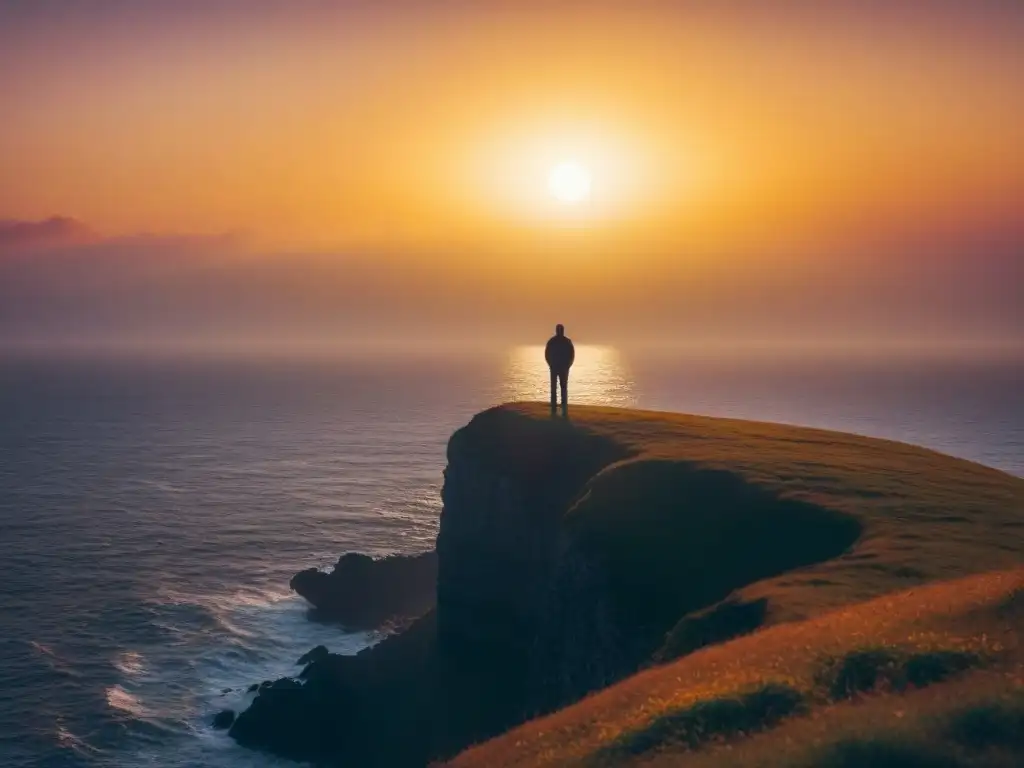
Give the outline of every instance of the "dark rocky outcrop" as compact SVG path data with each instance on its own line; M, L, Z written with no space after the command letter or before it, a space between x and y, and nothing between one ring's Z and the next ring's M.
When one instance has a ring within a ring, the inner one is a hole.
M314 662L321 661L329 656L329 652L325 645L318 645L301 656L296 663L297 665L304 666Z
M340 558L330 573L313 568L299 572L290 581L291 588L313 605L319 618L338 622L351 629L375 629L391 619L420 616L434 606L436 591L437 557L434 551L410 556L396 555L375 559L361 553L347 553Z
M221 730L230 728L236 719L235 711L229 709L225 709L217 713L212 720L212 726L216 729L220 729Z
M328 654L307 665L297 679L282 678L261 689L250 707L238 717L229 734L241 744L313 763L341 761L358 766L423 765L431 749L429 732L434 714L429 704L435 678L434 615L432 610L401 633L384 638L380 643L353 656Z

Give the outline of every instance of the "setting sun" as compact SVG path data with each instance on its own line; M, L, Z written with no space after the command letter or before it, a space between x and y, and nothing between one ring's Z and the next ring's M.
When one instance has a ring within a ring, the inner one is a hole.
M591 189L591 177L589 172L584 166L574 162L562 162L551 169L548 178L548 185L551 193L558 201L566 203L577 203L585 201L590 197Z

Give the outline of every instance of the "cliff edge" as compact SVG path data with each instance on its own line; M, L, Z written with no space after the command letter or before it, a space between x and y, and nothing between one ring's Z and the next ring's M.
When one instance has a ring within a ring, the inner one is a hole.
M998 471L912 446L833 432L742 421L607 408L575 407L567 420L552 418L543 404L516 404L485 410L449 441L437 551L436 606L406 630L351 658L330 654L307 665L297 680L284 679L261 689L230 731L239 742L294 758L365 765L423 765L581 698L639 670L771 624L812 617L837 607L918 584L1016 564L1024 547L1024 482Z

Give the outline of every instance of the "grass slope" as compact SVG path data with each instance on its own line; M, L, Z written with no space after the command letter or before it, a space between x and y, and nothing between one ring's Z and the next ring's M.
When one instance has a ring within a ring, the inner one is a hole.
M1024 569L1018 568L917 588L833 611L813 619L784 624L702 650L668 664L647 670L559 712L524 725L458 756L451 764L461 768L513 766L625 765L748 766L1007 766L1024 764Z
M968 609L942 588L928 604L899 603L892 625L883 613L884 600L846 613L831 612L916 586L1019 566L1024 560L1024 479L908 444L820 430L756 422L599 407L572 407L569 420L554 418L542 403L500 406L478 415L453 438L452 446L471 445L476 455L526 489L541 489L554 522L606 565L609 589L623 627L638 637L639 654L663 663L684 655L679 663L640 673L603 693L462 755L458 765L561 764L581 759L611 764L648 759L665 739L702 751L714 743L800 719L800 712L842 711L848 698L840 690L880 686L907 691L932 678L938 682L986 661L990 648L981 640L961 649L946 629L942 644L915 640L914 610L926 624L933 611ZM722 643L741 634L794 621L739 643L722 657ZM966 624L965 635L976 640L979 624Z
M552 418L545 404L504 405L479 414L456 437L470 441L480 455L530 488L560 481L562 523L609 564L619 606L633 625L662 632L689 612L670 640L665 657L735 633L739 629L814 616L824 611L918 584L1019 564L1024 556L1024 479L912 445L828 431L765 423L625 409L575 406L568 421ZM702 615L695 613L732 594L729 601Z

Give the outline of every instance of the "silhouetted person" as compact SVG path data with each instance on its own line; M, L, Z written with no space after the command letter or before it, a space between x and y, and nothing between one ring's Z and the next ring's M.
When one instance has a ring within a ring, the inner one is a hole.
M555 335L547 342L545 350L545 359L549 366L551 382L551 407L553 412L557 408L556 385L560 383L562 408L563 414L567 412L567 383L569 371L574 361L575 353L573 342L564 333L564 326L558 323Z

